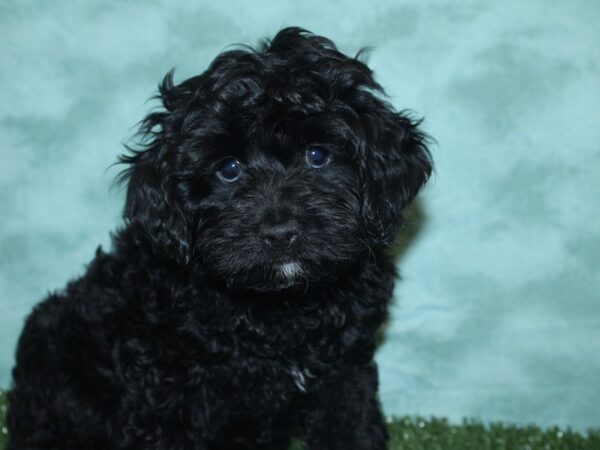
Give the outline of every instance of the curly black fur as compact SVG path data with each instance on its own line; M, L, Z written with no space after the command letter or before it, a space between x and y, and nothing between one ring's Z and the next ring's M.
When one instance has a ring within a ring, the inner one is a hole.
M373 359L376 331L384 320L396 273L385 251L401 223L401 213L430 175L431 165L424 135L410 116L393 111L365 63L341 54L330 40L297 28L286 28L255 50L246 48L221 53L204 73L175 85L170 72L159 87L163 110L149 114L142 124L143 144L121 158L129 166L123 176L128 185L124 227L115 234L113 248L108 254L99 249L84 275L38 305L28 319L19 342L8 420L11 450L284 449L295 430L304 435L310 449L384 449L386 436L377 395L377 371ZM237 158L242 170L240 178L230 183L215 175L227 157ZM306 162L306 149L317 146L330 154L329 163L317 169Z

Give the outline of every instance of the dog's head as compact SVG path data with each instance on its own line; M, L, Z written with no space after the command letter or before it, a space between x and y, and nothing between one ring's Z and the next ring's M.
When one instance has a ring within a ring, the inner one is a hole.
M386 245L392 240L401 221L401 214L430 175L431 164L423 133L417 128L418 123L403 113L396 112L383 98L383 92L364 63L339 52L331 41L297 28L287 28L258 48L222 52L204 73L175 85L169 72L158 89L165 109L148 115L141 125L146 145L121 159L130 165L127 170L128 190L124 215L127 222L142 228L158 254L184 265L199 260L205 270L232 284L257 289L277 289L330 275L363 258L372 246Z

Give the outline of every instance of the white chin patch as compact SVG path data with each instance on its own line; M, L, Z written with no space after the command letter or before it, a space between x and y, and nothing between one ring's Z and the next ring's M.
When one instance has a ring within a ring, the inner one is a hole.
M289 262L291 263L286 263L281 265L279 268L281 275L286 278L291 279L295 278L296 277L301 274L301 265L296 262Z

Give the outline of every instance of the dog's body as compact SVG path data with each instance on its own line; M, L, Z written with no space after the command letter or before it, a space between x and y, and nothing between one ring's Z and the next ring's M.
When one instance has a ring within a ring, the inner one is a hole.
M19 344L8 420L11 450L142 449L285 449L293 432L300 430L311 449L383 449L386 435L377 395L377 373L373 358L376 331L383 321L396 274L385 250L400 224L402 211L430 175L431 167L423 136L409 118L394 111L376 95L379 88L365 64L340 54L331 42L298 29L285 29L258 51L234 51L221 54L204 74L174 86L169 75L160 87L165 111L149 115L141 128L147 137L145 147L122 159L129 164L125 227L115 234L111 253L97 252L85 275L39 305L29 318Z

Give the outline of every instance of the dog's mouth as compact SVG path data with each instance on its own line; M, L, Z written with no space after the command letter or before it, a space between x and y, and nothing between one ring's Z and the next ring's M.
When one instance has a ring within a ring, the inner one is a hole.
M265 291L275 291L288 289L297 287L305 282L305 270L301 262L296 260L291 260L278 263L273 265L271 275L261 283L257 284L256 289Z
M280 262L275 262L268 268L264 266L260 269L256 270L253 275L247 278L236 277L234 284L243 289L246 289L263 292L271 292L297 288L305 284L307 272L301 261L297 260L285 260Z
M303 269L301 263L294 261L289 262L285 262L279 265L278 269L278 273L280 277L290 280L296 279L302 276Z

